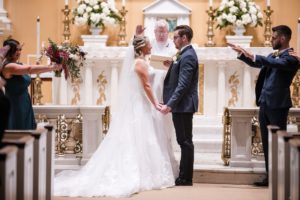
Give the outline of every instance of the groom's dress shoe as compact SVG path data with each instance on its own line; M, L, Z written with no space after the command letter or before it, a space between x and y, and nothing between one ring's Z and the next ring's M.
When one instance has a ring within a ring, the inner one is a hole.
M260 187L267 187L269 185L268 180L266 177L264 180L263 178L263 180L258 182L254 182L254 185Z
M177 178L175 182L175 185L178 186L192 186L193 185L192 181L181 178Z

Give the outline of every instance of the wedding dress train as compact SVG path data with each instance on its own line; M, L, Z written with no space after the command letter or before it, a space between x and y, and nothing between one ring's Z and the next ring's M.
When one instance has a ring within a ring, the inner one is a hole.
M123 85L120 91L122 98L116 113L114 113L109 131L107 135L86 165L78 171L64 171L60 173L55 177L54 186L54 194L57 196L84 197L101 196L124 197L145 190L166 188L174 185L174 180L178 173L177 163L174 158L173 151L171 146L170 133L173 129L168 125L164 124L164 117L160 112L156 111L147 98L138 77L135 73L132 66L125 74L126 78L126 89ZM155 83L155 74L154 70L148 67L153 86L163 84L161 83Z

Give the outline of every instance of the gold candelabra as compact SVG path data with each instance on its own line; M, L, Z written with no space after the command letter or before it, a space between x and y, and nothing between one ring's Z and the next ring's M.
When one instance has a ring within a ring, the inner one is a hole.
M38 73L36 76L36 77L33 82L33 104L36 105L42 105L41 100L42 96L43 98L41 86L42 85L42 81ZM38 61L35 63L38 65L41 63Z
M126 37L126 21L125 17L127 12L128 12L125 8L125 6L122 6L122 9L119 11L121 15L120 29L119 38L118 46L128 46L128 44L125 39Z
M208 40L205 45L207 47L214 47L216 45L214 41L213 42L214 32L213 28L214 22L214 11L212 7L213 6L209 6L209 9L206 11L208 15L208 19L207 23L208 27L207 32L207 36Z
M273 11L270 6L267 6L267 9L263 11L266 15L266 19L264 23L265 24L264 35L265 39L264 46L266 47L270 47L272 46L271 41L271 27L272 23L271 18L271 13L272 15Z
M64 35L64 42L62 42L67 44L70 43L70 34L71 36L70 29L70 21L71 21L69 17L69 14L71 10L70 11L68 4L67 6L66 4L64 9L62 9L62 11L64 14L64 18L63 22L64 26L63 37Z

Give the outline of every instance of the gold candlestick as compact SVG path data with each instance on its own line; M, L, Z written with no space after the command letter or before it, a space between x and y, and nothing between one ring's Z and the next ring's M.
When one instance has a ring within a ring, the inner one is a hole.
M270 47L272 46L271 41L271 26L272 24L271 17L270 17L273 12L273 10L271 10L270 6L267 6L267 9L263 11L266 15L266 19L264 23L265 25L264 35L265 39L264 46L266 47Z
M207 32L207 36L208 40L206 44L204 45L207 47L214 47L216 45L214 41L213 42L214 33L213 29L214 21L214 11L212 7L213 6L209 6L209 9L206 11L208 15L208 19L207 23L208 27Z
M70 42L70 34L71 36L70 29L70 20L69 16L70 10L68 6L69 5L65 5L65 7L66 8L62 9L62 11L64 14L64 18L63 22L64 26L63 37L64 35L64 42L62 43L69 44Z
M36 105L42 105L41 100L42 96L43 98L41 86L42 84L42 80L39 75L38 73L36 76L36 77L33 82L33 104ZM40 63L41 62L37 61L36 64L39 65Z
M126 21L125 17L127 12L128 12L125 8L125 6L122 6L122 9L119 11L121 15L120 29L119 38L118 46L128 46L128 44L125 39L126 37Z

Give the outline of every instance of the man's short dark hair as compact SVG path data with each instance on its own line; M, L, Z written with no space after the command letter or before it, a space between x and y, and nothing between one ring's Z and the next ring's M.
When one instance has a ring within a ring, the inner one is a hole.
M183 35L187 35L186 36L189 42L192 40L193 36L193 30L187 25L179 25L178 27L177 25L174 31L179 30L178 33L181 38Z
M291 39L292 33L291 29L287 26L285 25L278 25L280 26L276 26L271 29L273 30L271 31L276 32L279 34L277 35L283 36L281 35L285 36L288 41Z

